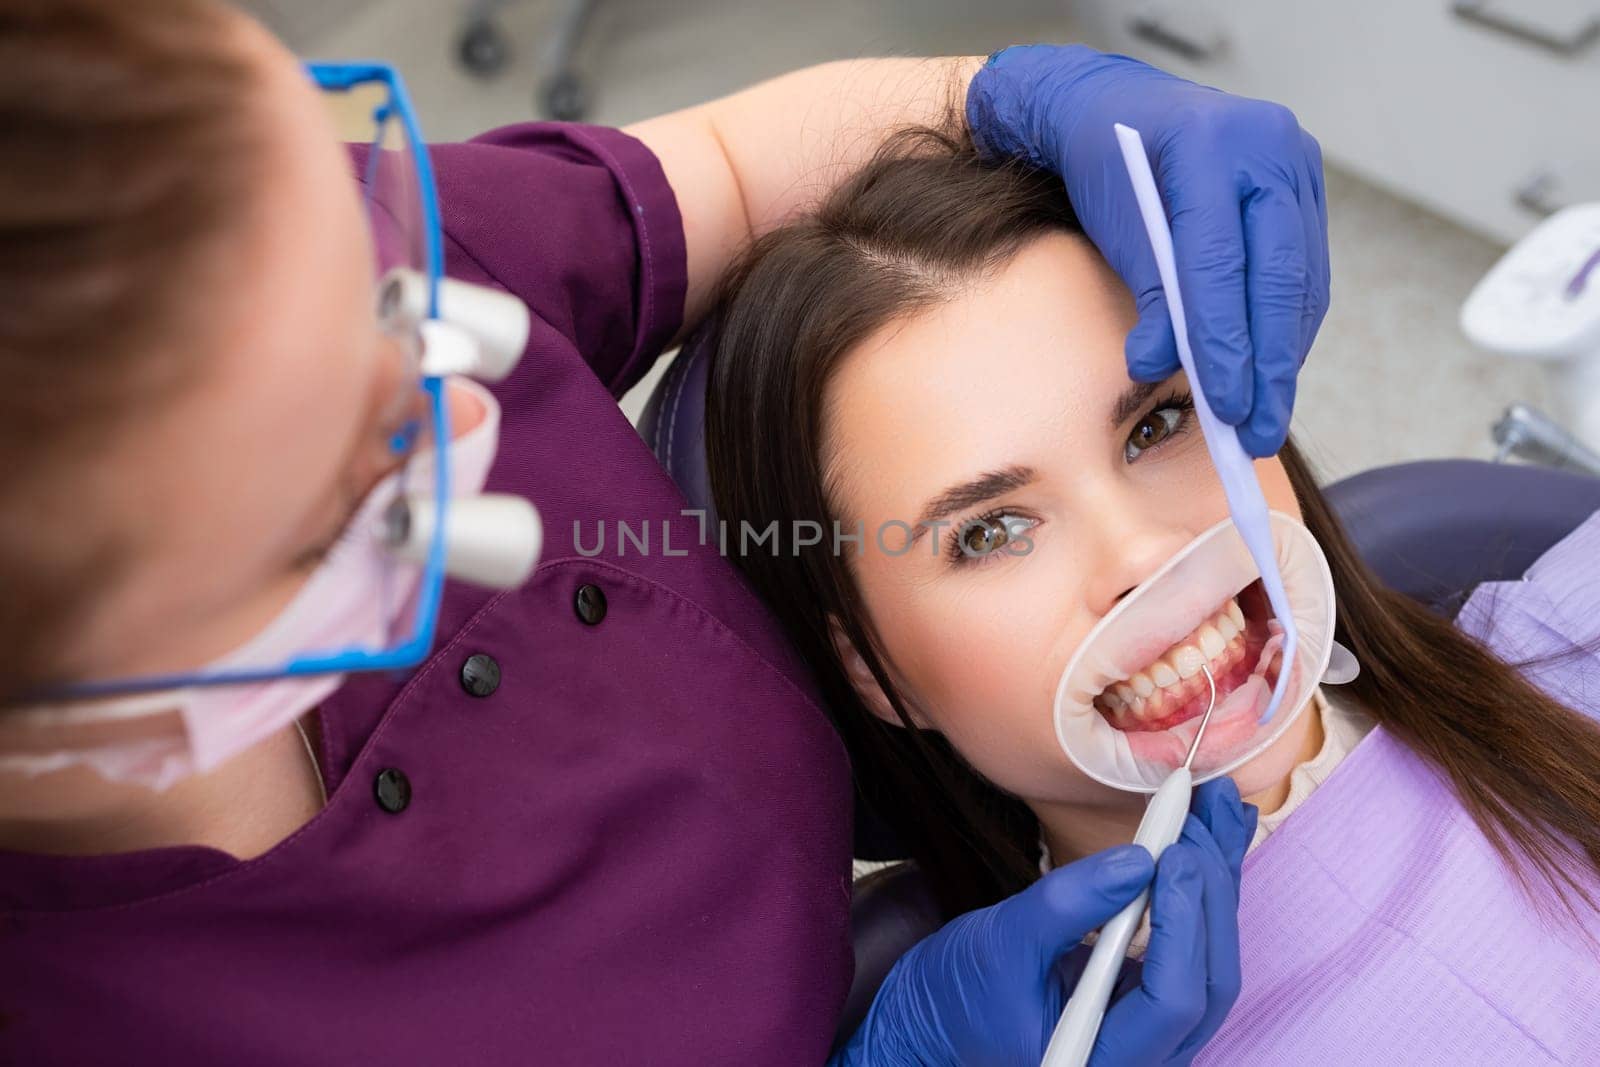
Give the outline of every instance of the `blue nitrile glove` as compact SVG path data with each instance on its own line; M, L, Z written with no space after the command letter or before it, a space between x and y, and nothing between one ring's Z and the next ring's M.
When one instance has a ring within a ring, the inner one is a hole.
M1182 837L1154 864L1142 846L1113 848L1055 870L1007 901L963 915L913 947L887 975L862 1026L829 1062L835 1067L909 1067L913 1065L1011 1065L1037 1067L1068 997L1068 974L1082 968L1084 953L1073 964L1061 960L1090 931L1108 920L1153 880L1151 940L1138 984L1111 1003L1090 1063L1096 1067L1187 1063L1219 1027L1240 990L1237 908L1239 870L1255 825L1255 809L1242 804L1231 780L1222 779L1198 788Z
M1151 937L1136 987L1119 995L1107 1012L1090 1064L1187 1065L1216 1032L1237 998L1241 982L1237 916L1239 887L1243 858L1257 827L1257 808L1242 803L1233 780L1224 777L1198 786L1180 840L1163 854L1159 867L1164 872L1175 849L1198 871L1203 887L1199 900L1191 893L1162 893L1162 873L1158 873L1151 910ZM1073 979L1088 957L1086 951L1069 976ZM1203 975L1203 1002L1194 1002L1200 995L1196 975Z
M1076 46L1031 45L1008 48L993 55L970 82L966 111L974 140L984 153L1018 157L1061 176L1084 230L1132 291L1140 319L1126 340L1130 376L1139 381L1159 381L1180 370L1158 272L1113 130L1118 121L1140 131L1171 225L1190 338L1205 395L1220 418L1238 427L1240 442L1251 455L1267 456L1279 450L1288 432L1297 375L1327 309L1330 283L1321 149L1287 108L1193 84L1130 58Z

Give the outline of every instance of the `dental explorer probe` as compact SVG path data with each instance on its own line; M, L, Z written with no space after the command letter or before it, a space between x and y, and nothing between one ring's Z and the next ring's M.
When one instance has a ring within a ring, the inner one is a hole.
M1083 1067L1090 1057L1113 989L1132 938L1141 921L1151 893L1148 888L1104 925L1087 963L1053 1033L1042 1062L1042 1067ZM1201 664L1210 688L1210 703L1200 721L1183 763L1167 776L1149 802L1133 841L1144 846L1155 860L1180 837L1192 799L1193 783L1192 765L1217 700L1215 680L1208 666Z

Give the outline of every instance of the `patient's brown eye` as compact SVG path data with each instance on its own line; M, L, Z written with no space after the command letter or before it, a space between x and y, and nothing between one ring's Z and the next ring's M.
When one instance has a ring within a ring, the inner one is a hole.
M1168 439L1178 428L1184 413L1176 407L1164 407L1153 411L1141 418L1132 428L1125 447L1125 458L1131 462L1142 453Z
M969 556L986 556L1009 541L1009 533L1004 524L997 520L987 520L969 526L961 533L961 542L963 550Z
M1011 511L1002 510L965 521L955 526L946 540L946 554L951 563L959 566L979 563L999 555L1026 555L1032 544L1025 535L1038 524L1037 520Z
M1136 424L1130 436L1130 443L1140 450L1150 447L1164 439L1172 428L1163 416L1165 412L1153 412Z

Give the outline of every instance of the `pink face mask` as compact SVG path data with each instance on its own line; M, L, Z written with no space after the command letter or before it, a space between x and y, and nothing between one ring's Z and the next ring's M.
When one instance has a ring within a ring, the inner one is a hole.
M300 718L339 687L343 675L287 676L245 685L207 686L7 711L5 750L0 752L0 771L36 775L87 765L106 779L164 790L185 777L210 771ZM343 537L283 611L250 641L207 667L215 670L286 661L305 648L382 643L417 595L422 567L396 561L381 543L384 514L402 489L399 472L381 481L365 499ZM449 456L451 497L472 497L482 489L498 446L500 411L492 395L475 383L455 377L449 387L467 390L483 407L482 421L452 442ZM412 457L404 478L406 487L431 488L432 452Z

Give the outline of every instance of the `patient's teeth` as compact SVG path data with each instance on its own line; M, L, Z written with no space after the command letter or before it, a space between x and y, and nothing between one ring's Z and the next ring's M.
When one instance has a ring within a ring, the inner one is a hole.
M1179 684L1199 674L1209 661L1214 661L1213 671L1220 672L1231 668L1246 654L1246 619L1237 599L1227 602L1212 619L1198 628L1187 643L1169 650L1163 657L1122 682L1114 683L1103 692L1100 702L1114 717L1114 723L1127 728L1133 723L1160 719L1173 711L1180 696ZM1273 620L1268 620L1269 630L1274 633L1282 632Z
M1191 645L1185 645L1172 651L1168 656L1169 661L1180 677L1186 679L1199 673L1206 660L1206 656L1198 649Z
M1240 631L1227 612L1222 612L1214 622L1215 627L1225 643L1230 642Z

